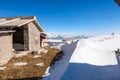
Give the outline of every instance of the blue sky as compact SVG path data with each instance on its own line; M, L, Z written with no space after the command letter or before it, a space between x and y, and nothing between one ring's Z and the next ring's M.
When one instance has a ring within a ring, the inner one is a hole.
M0 15L1 17L12 16L30 16L35 15L45 32L57 33L74 34L108 34L113 32L118 33L120 33L120 9L114 1L115 0L0 0Z

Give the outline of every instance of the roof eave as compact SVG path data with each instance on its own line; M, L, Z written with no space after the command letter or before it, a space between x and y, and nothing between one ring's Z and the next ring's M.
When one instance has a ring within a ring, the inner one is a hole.
M41 32L43 32L43 30L40 25L37 21L38 20L34 20L33 22L40 31Z

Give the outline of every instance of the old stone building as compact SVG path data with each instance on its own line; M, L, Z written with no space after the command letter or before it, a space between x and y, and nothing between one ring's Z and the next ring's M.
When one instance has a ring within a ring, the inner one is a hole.
M0 60L5 60L1 58L9 59L12 54L13 51L37 51L41 48L39 47L43 47L43 39L45 39L46 35L47 34L44 34L43 30L39 24L36 19L37 18L33 16L30 16L26 17L20 17L4 18L0 18Z

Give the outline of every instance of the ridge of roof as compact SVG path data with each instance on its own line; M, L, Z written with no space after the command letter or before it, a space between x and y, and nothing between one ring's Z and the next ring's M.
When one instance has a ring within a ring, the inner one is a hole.
M36 16L13 16L11 17L0 17L0 19L4 19L9 20L17 18L24 19L36 19Z

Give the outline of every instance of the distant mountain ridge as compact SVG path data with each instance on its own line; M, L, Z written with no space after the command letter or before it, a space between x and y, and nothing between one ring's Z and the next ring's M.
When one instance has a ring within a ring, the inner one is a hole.
M66 39L83 39L91 37L92 36L85 35L73 34L57 34L51 33L47 33L47 39L57 39L61 40Z

